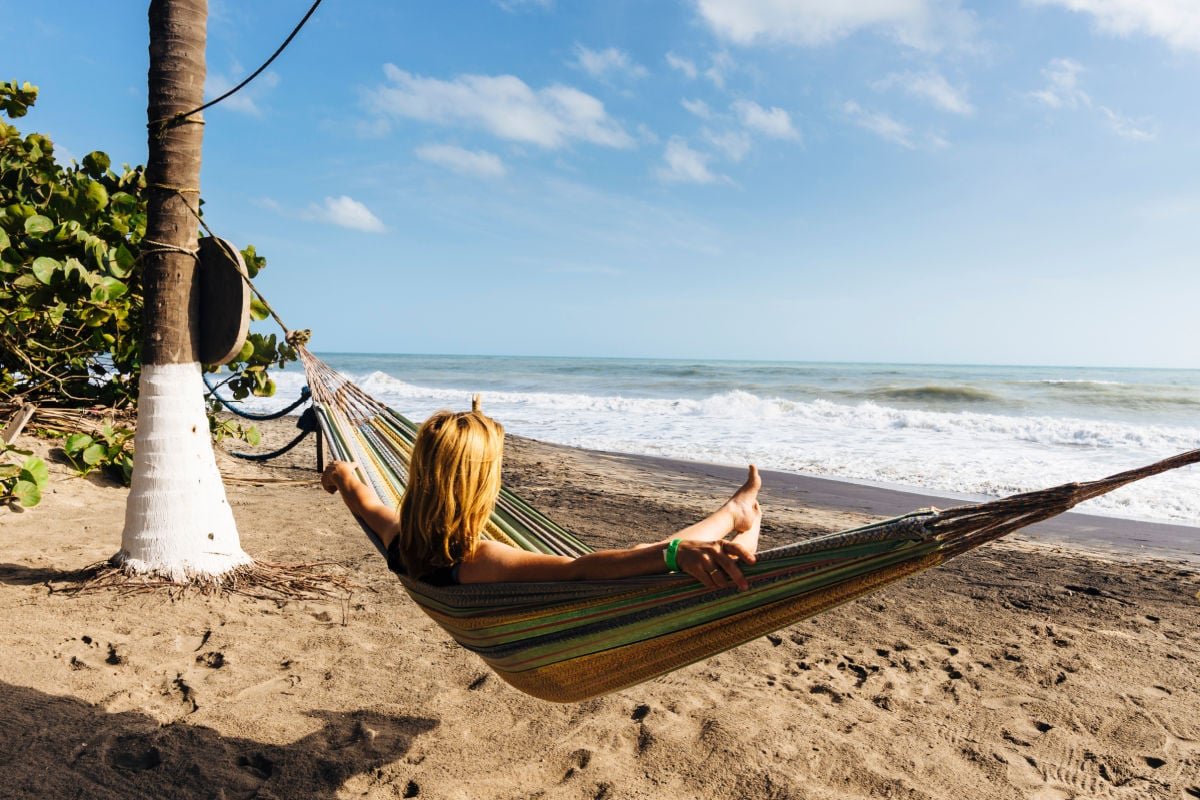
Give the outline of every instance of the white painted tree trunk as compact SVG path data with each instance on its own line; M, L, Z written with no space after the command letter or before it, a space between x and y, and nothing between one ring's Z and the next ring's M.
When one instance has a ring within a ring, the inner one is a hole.
M121 549L112 559L129 572L163 577L178 582L217 578L235 568L253 563L241 547L235 523L216 464L203 399L204 387L199 363L144 365L139 384L139 407L131 491L128 499Z

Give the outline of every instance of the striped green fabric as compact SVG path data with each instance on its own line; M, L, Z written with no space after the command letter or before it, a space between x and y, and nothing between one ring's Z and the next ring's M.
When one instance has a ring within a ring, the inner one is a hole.
M981 504L939 511L927 510L761 552L756 563L744 569L750 589L707 589L688 575L668 574L618 580L434 586L398 575L413 600L461 645L479 655L496 673L518 689L543 699L568 703L624 688L705 658L875 590L1025 526L1054 516L1085 500L1142 477L1200 461L1200 449L1092 483L1070 484ZM395 507L403 493L417 425L383 405L301 347L321 429L334 457L359 463L364 478L383 502ZM483 535L526 550L575 556L591 551L585 543L505 488ZM372 541L383 550L374 534L364 526Z

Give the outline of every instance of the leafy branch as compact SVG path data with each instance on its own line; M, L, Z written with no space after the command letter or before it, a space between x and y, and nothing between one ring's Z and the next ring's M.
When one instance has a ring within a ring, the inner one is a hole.
M46 406L129 408L136 406L141 354L143 296L140 261L147 220L147 184L144 167L125 164L115 170L108 155L97 150L66 166L57 161L53 142L43 134L22 132L0 121L0 401L20 400ZM276 387L268 371L296 359L295 350L278 336L252 333L236 358L224 367L205 366L207 372L220 372L235 399L272 396ZM120 454L127 452L127 442L94 464L86 460L100 453L94 447L113 448L120 429L114 429L111 437L92 431L87 447L64 447L81 472L106 462L128 475ZM0 82L0 109L11 119L24 117L37 101L38 88L28 83ZM212 422L213 436L257 437L257 430ZM251 279L266 267L266 260L250 245L242 251ZM265 320L269 310L255 299L250 310L254 321Z

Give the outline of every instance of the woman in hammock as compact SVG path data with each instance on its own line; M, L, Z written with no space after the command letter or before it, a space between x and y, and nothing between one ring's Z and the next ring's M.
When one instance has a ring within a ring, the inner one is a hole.
M748 587L739 563L754 564L762 516L757 497L761 482L756 468L751 464L747 481L715 513L663 540L626 549L597 551L576 558L526 551L480 536L496 504L500 488L504 427L479 411L461 412L439 411L419 428L412 453L409 481L397 513L380 502L356 476L353 463L334 461L324 471L321 484L330 493L340 492L346 505L378 535L389 553L389 565L402 568L407 575L435 584L611 579L676 571L687 572L709 588Z

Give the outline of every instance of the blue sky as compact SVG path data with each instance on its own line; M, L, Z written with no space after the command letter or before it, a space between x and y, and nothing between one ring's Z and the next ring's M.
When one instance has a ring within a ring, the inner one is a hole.
M326 0L287 52L247 90L207 112L203 185L208 222L226 239L255 244L270 262L259 284L290 325L313 328L315 350L346 351L1198 367L1200 288L1200 14L1193 0L1047 0L977 4L955 0L612 2L379 3ZM102 148L118 162L144 162L146 28L144 3L58 2L37 7L0 0L1 73L41 86L39 105L19 127L51 134L65 159ZM218 94L260 64L308 8L309 0L212 1L209 14L209 90Z

